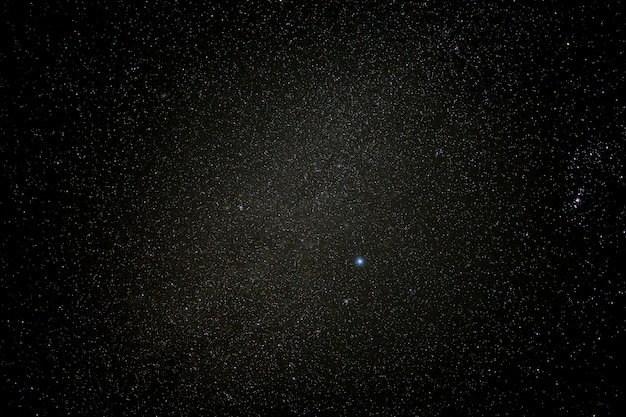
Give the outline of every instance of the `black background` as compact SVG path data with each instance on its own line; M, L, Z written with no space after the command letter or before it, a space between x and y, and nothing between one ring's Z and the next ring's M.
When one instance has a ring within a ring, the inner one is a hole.
M175 2L57 2L35 5L5 1L2 12L0 147L2 155L1 356L3 407L9 415L442 415L617 415L624 404L625 219L624 24L621 2L585 6L517 1L459 5L454 2L299 2L287 0L195 4ZM355 266L355 257L364 256L366 265Z

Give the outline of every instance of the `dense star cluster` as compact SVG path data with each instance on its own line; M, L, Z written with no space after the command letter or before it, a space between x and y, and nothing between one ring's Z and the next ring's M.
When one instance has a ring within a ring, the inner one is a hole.
M17 1L4 2L2 13L0 111L2 194L0 380L6 415L179 415L183 416L324 415L569 415L610 416L625 406L626 258L626 116L624 16L618 1L584 6L528 2L450 2L250 0L223 3L70 1L36 6Z

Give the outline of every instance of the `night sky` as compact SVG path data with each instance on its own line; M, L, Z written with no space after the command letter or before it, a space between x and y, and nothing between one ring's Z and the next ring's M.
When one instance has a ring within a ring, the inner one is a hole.
M525 416L544 415L616 416L626 404L626 23L621 1L575 7L574 2L451 2L250 0L189 5L176 1L115 1L3 2L0 56L0 213L0 384L6 416L92 415L97 416L318 416Z

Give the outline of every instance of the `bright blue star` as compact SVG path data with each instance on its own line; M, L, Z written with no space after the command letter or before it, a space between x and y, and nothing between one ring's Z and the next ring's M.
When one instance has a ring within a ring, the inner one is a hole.
M355 265L358 266L363 266L365 263L365 258L361 256L358 256L355 260Z

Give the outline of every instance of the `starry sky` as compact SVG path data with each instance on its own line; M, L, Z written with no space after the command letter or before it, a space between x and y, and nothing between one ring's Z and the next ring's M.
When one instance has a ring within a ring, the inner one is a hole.
M451 416L615 415L625 406L626 292L626 152L625 29L621 1L577 6L570 2L335 1L257 0L190 4L180 1L138 2L72 0L36 5L7 0L2 6L0 102L1 163L0 370L3 407L13 415L345 416L350 415Z

